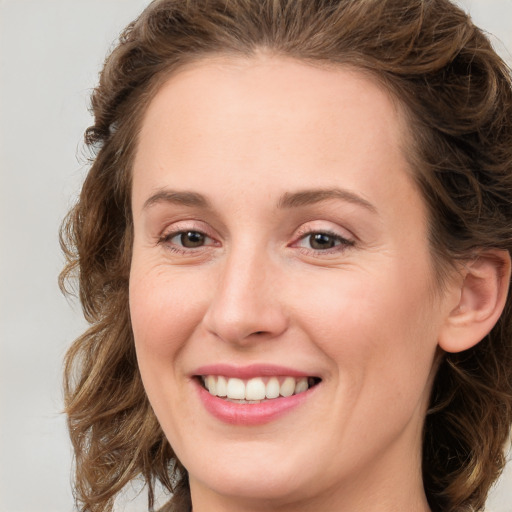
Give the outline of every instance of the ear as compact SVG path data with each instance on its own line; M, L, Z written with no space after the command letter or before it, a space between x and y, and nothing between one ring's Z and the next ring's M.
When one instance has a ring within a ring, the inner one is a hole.
M459 289L453 290L459 298L458 303L449 313L441 329L438 342L440 347L447 352L459 352L471 348L483 339L492 329L502 313L506 303L511 274L511 258L508 251L498 250L489 250L481 253L464 267L462 274L462 280L452 285Z

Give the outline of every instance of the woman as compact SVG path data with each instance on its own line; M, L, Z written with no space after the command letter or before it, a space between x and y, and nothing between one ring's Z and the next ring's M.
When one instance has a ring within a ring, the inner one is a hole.
M175 495L163 510L226 511L453 511L482 510L488 490L504 465L504 447L512 422L512 321L509 296L512 238L512 93L510 72L468 17L447 0L359 0L302 2L279 0L156 0L126 30L106 63L92 101L95 123L85 135L96 154L78 202L63 227L63 244L69 259L62 280L78 272L80 299L91 328L72 345L66 360L66 405L77 464L75 487L80 510L109 511L117 493L140 473L148 485L150 510L157 479Z

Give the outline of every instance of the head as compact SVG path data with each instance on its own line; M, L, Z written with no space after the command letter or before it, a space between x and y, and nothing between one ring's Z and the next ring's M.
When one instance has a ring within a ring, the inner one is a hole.
M151 405L143 388L152 386L144 371L144 324L138 319L142 261L137 252L137 224L143 200L136 198L144 183L149 140L156 140L149 127L158 125L158 112L164 112L169 98L176 98L174 123L188 119L179 113L180 89L187 105L186 88L208 79L216 92L234 72L245 94L251 82L266 77L262 85L296 75L297 83L338 83L345 99L359 85L390 120L390 149L403 169L397 187L404 199L414 193L417 201L409 205L417 215L416 223L400 225L425 258L415 271L423 272L411 294L432 313L432 303L454 311L446 327L435 332L436 343L419 352L428 393L421 403L422 472L426 494L433 511L482 507L488 490L504 465L503 447L511 426L512 318L507 293L512 242L512 95L510 74L483 35L460 10L447 1L413 2L407 0L330 2L272 2L156 1L125 32L107 60L92 101L95 124L87 131L86 141L96 152L79 200L63 228L64 242L70 261L63 278L79 269L80 297L91 328L69 349L66 372L67 411L77 458L77 495L89 508L105 506L127 482L142 473L151 488L156 479L187 500L188 476L172 448L188 451L176 440L176 448L168 441L174 431L159 412L157 395ZM220 335L219 309L204 311L211 330ZM341 178L357 189L361 183L342 172ZM271 332L285 327L260 326L256 331ZM305 112L316 96L304 95ZM194 173L183 174L183 183L193 183ZM453 304L441 298L452 297L457 289L460 297ZM300 88L291 88L290 97L300 98ZM284 186L293 179L289 173L282 172ZM272 319L276 303L264 315ZM324 126L344 130L342 123ZM361 314L362 331L369 321ZM322 299L312 286L311 297ZM345 115L343 108L331 123ZM293 180L301 182L300 168ZM434 316L423 318L426 327ZM274 176L261 175L263 183Z

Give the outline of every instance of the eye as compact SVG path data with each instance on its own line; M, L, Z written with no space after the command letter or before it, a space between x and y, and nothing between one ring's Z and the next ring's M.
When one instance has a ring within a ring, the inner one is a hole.
M349 246L354 245L354 242L334 233L321 231L323 232L311 232L302 236L296 244L296 246L304 249L316 251L341 250Z
M159 239L159 243L163 244L175 252L183 252L208 246L215 245L215 241L210 237L201 231L189 229L190 230L180 230L165 234Z
M193 248L200 247L204 245L208 237L204 234L198 231L187 231L175 234L169 241L177 245L180 245L186 248Z
M329 234L325 233L317 233L306 236L306 239L310 246L312 248L316 250L323 250L332 248L340 244L340 241L335 237Z

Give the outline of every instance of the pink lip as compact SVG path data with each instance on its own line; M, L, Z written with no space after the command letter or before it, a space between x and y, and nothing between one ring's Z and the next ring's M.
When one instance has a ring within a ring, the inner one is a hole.
M200 399L208 412L218 419L224 422L232 425L247 426L252 426L264 424L273 421L301 404L308 399L318 386L311 388L304 392L288 397L281 397L256 404L243 404L231 402L212 395L199 383L198 379L193 379L197 391Z
M310 374L287 367L270 364L255 364L244 366L237 366L225 364L215 364L198 367L193 373L193 381L201 401L208 412L218 419L228 424L249 426L267 423L276 419L303 403L317 387L317 385L304 392L288 397L281 397L256 404L244 404L236 403L211 395L200 383L197 377L211 375L220 375L230 378L250 379L255 377L284 376L289 376L297 378L315 376Z
M233 378L248 379L255 377L274 376L290 376L298 378L303 377L314 376L309 374L286 367L267 364L255 364L242 367L224 364L216 364L214 365L208 365L197 368L193 374L197 376L214 375L220 375Z

